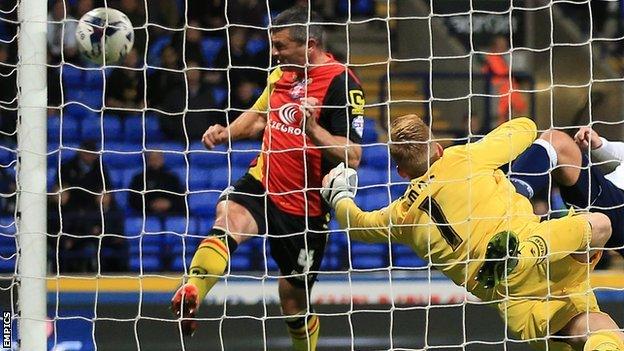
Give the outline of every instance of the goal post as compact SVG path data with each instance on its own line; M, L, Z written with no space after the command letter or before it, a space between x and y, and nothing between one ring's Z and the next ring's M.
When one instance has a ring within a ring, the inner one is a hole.
M46 52L47 14L47 0L21 0L17 13L20 24L18 35L18 124L17 128L18 146L18 175L17 179L18 203L17 215L18 261L18 330L21 350L43 350L47 349L46 316L46 232L47 214L46 210L47 140L46 128L47 96Z

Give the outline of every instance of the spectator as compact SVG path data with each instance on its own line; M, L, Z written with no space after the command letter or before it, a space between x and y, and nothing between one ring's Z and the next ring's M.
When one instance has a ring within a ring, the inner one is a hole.
M261 52L256 55L250 55L246 50L246 46L249 35L248 31L244 28L236 27L231 27L229 34L229 47L226 45L222 47L215 60L214 66L217 68L226 68L231 65L233 67L229 71L230 90L233 91L244 80L250 80L264 86L268 75L264 68L268 67L268 52ZM239 68L244 66L259 67L255 69Z
M182 16L180 16L176 2L176 0L161 0L157 1L148 1L148 20L150 24L157 24L166 28L161 30L166 32L167 29L180 28L180 20Z
M148 107L153 108L160 109L162 106L166 97L170 91L177 89L184 84L184 76L182 71L180 71L179 58L178 54L173 46L168 45L163 50L161 54L161 64L163 69L156 69L147 79L147 91Z
M229 4L227 9L228 11L227 15L228 17L229 23L257 26L262 26L266 25L265 20L268 16L267 7L267 2L256 0L237 0L232 2L235 4Z
M201 45L202 37L202 32L197 28L201 28L201 23L196 20L191 20L189 24L185 31L186 38L184 43L185 45L185 62L192 61L200 62L203 66L207 66L207 62L203 58Z
M259 87L254 83L247 81L242 81L236 89L233 97L231 101L231 109L228 114L228 119L230 123L237 118L242 112L249 109L255 102L259 95L257 91Z
M74 10L74 18L80 18L86 13L90 11L95 8L102 7L105 5L103 0L78 0L78 1Z
M202 78L202 72L198 67L198 62L189 61L186 73L187 86L178 88L173 90L169 89L167 98L163 107L164 111L174 115L163 116L161 120L161 124L163 131L169 138L182 141L191 140L200 140L205 130L212 125L217 124L227 125L225 112L206 110L216 108L212 90L208 86L204 85Z
M133 47L137 49L137 53L142 58L145 52L146 36L146 28L139 28L145 26L146 18L143 3L138 0L121 0L119 4L119 8L123 13L127 15L133 25L135 34Z
M53 3L52 10L48 15L47 35L48 51L50 55L50 59L47 63L56 64L62 61L75 63L78 56L77 43L75 36L75 32L77 25L77 20L65 11L64 1L58 0Z
M100 245L100 238L103 233L122 234L121 214L116 209L116 204L111 194L105 191L105 185L110 183L107 169L100 164L100 157L97 151L96 144L92 141L85 141L80 146L80 150L74 158L61 165L60 178L57 182L56 189L58 196L52 196L49 217L49 233L58 233L62 230L59 241L58 257L61 259L58 263L61 272L89 272L96 271L98 259L97 252ZM107 236L101 241L102 263L102 270L125 270L127 266L127 257L120 257L119 253L123 253L125 249L125 242L119 237ZM112 257L104 254L109 252L117 253Z
M198 20L205 28L219 28L225 26L225 2L222 0L187 0L187 12L189 20ZM214 31L212 31L207 34L214 33Z
M180 214L185 213L184 191L177 176L165 167L163 154L159 152L149 152L147 155L147 167L145 172L141 172L134 176L131 182L130 189L140 192L146 191L144 195L139 193L132 192L129 199L129 203L136 212L143 213L144 207L147 214L162 216ZM143 200L145 198L145 207Z
M124 68L114 68L106 82L106 107L114 109L120 107L119 114L130 114L138 112L136 111L125 111L120 109L143 109L144 105L144 84L143 71L137 69L142 66L138 56L137 50L133 48L126 56L123 63Z
M486 55L485 61L481 72L491 75L491 82L494 88L496 94L502 95L498 102L497 113L497 124L500 124L515 116L526 114L528 109L526 99L521 93L517 91L518 87L516 80L511 77L511 69L508 62L509 56L509 45L507 37L500 35L494 38L491 45L490 53Z

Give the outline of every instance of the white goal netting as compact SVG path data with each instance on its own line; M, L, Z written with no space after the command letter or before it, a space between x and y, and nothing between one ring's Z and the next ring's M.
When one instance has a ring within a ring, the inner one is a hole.
M623 7L620 1L472 0L340 0L277 1L241 0L48 0L47 5L47 167L46 257L25 257L18 224L28 221L14 205L24 189L18 173L24 149L18 145L18 134L36 137L18 110L23 91L17 76L29 58L17 44L26 35L17 14L23 1L0 1L0 305L11 317L13 347L17 349L19 338L37 338L16 326L24 320L19 309L30 302L16 293L23 279L45 282L46 309L45 334L48 350L286 350L292 347L279 306L278 286L279 270L271 255L268 235L261 234L237 247L225 275L205 299L199 313L199 328L193 338L183 338L168 308L171 297L188 272L196 248L213 226L219 194L243 175L263 148L261 137L232 141L208 151L200 141L205 129L214 124L229 125L257 100L275 63L270 57L270 20L293 4L308 5L323 18L318 24L326 31L325 48L359 77L366 100L357 203L364 211L382 208L403 194L408 183L398 175L388 149L388 126L394 117L415 112L429 124L437 141L447 146L475 141L501 123L517 116L531 116L542 130L553 127L568 131L590 123L608 139L621 140ZM493 310L439 273L435 264L415 255L409 247L393 243L366 244L353 241L331 220L323 263L309 301L322 322L318 350L401 350L525 350L529 346L506 331L506 325ZM134 24L134 48L119 65L96 66L79 56L74 33L79 17L95 7L111 7L123 11ZM599 268L611 268L593 276L599 301L620 325L624 322L621 301L624 287L619 258L606 252ZM559 216L568 209L555 188L533 198L535 212L546 217ZM24 276L17 267L19 262L46 262L46 276Z

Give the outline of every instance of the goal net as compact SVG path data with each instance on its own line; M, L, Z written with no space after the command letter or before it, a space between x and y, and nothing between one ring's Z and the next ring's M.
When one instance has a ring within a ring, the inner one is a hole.
M591 123L605 138L619 141L622 135L622 5L617 1L479 0L204 1L196 0L30 0L0 2L0 295L11 349L31 340L52 350L250 350L284 350L293 349L279 305L278 280L292 272L280 272L271 252L272 233L259 233L236 249L223 276L201 304L195 337L182 337L179 322L168 310L171 296L189 274L189 266L197 247L213 227L219 195L247 172L260 152L268 153L261 136L228 142L208 150L200 139L211 124L230 125L258 99L276 62L271 60L270 20L294 4L306 4L321 16L319 24L326 32L325 49L357 75L366 99L357 203L364 211L382 208L405 193L408 182L400 177L389 153L389 123L398 116L416 113L431 127L434 139L445 147L476 141L499 124L519 116L530 116L542 130L555 128L570 132ZM318 350L527 350L528 344L507 331L506 322L490 307L439 273L445 269L398 243L365 244L355 241L332 219L328 226L326 251L308 302L322 322ZM79 55L74 34L80 16L96 7L113 7L126 14L134 25L135 46L121 63L103 66L90 64ZM591 275L601 305L622 326L623 277L618 257L605 252L600 268L620 267ZM534 211L548 219L564 215L568 208L552 185L533 199ZM27 23L46 23L46 64L34 60L28 44L35 36ZM27 92L34 91L28 69L36 66L47 79L47 103L29 103ZM27 218L30 195L46 174L46 191L33 192L48 211ZM45 114L46 134L32 120L29 108ZM45 19L30 17L30 7L47 5ZM46 150L36 152L31 140L46 140ZM46 307L30 316L31 300ZM47 251L33 250L45 241ZM306 266L307 252L298 258ZM44 271L26 269L45 265ZM33 285L32 295L23 291Z

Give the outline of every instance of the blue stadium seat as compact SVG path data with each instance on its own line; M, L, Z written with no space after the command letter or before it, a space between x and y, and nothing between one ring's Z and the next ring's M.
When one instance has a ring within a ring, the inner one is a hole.
M94 140L101 140L102 124L103 124L104 137L106 141L117 141L121 139L123 129L121 121L118 116L110 115L104 115L103 119L87 119L82 121L81 139L85 140L89 139Z
M352 265L354 269L367 269L380 268L384 268L388 267L387 258L371 255L359 255L357 256L352 256L351 261L352 259Z
M161 129L158 117L154 115L145 115L145 124L146 140L153 142L160 142L164 140L165 136Z
M374 9L374 0L350 0L352 1L345 0L338 0L338 12L341 14L347 14L350 12L351 15L369 15L373 13Z
M362 138L362 144L364 145L376 143L378 142L379 138L376 127L377 121L374 119L369 118L365 118L364 121L364 128Z
M158 232L162 231L160 219L153 217L148 217L144 219L141 215L136 217L130 217L125 220L124 232L126 236L137 236L142 235L143 225L145 221L145 233L151 233Z
M170 35L164 35L158 36L150 39L147 51L147 63L151 66L161 66L161 59L160 57L163 50L170 43L172 39Z
M194 151L190 153L189 160L192 167L213 167L228 166L228 158L227 153L225 149L220 150L216 149L209 151Z
M338 255L325 255L321 264L321 270L330 270L334 271L339 270L343 267L341 267L341 262Z
M373 145L369 146L362 146L362 162L361 167L370 167L375 168L381 170L388 170L389 166L389 148L385 145Z
M188 175L188 183L189 191L219 190L222 190L223 188L215 188L211 185L213 184L212 178L215 177L221 178L217 175L220 174L208 168L191 168Z
M274 272L278 270L278 266L277 264L271 256L267 253L266 256L266 261L265 259L261 257L260 259L260 263L258 268L260 271L264 271L266 267L267 268L269 272Z
M89 69L83 71L82 78L84 86L91 88L92 89L85 89L86 91L101 90L104 88L104 81L101 69ZM100 95L100 99L103 97Z
M137 167L143 168L143 157L142 153L132 152L134 153L127 153L109 152L108 149L105 149L102 159L105 166L110 170L126 169L130 168L137 169Z
M230 155L231 155L231 162L233 167L239 167L248 168L253 160L255 160L258 156L258 152L254 151L232 151Z
M381 185L386 185L388 182L388 170L380 170L370 167L364 166L359 169L358 173L359 177L359 186L364 187L364 186Z
M138 153L140 156L143 148L141 143L131 142L120 142L106 141L105 139L105 143L103 148L105 151L126 152L126 153L131 152Z
M63 86L69 91L75 91L80 89L84 85L83 78L83 70L68 64L63 64L61 67L61 73L63 82Z
M68 102L64 109L64 116L70 115L75 117L81 120L90 119L99 119L100 115L99 111L94 111L78 103L74 102Z
M198 222L197 232L196 234L201 237L206 236L212 228L214 223L214 219L210 216L197 216ZM206 207L206 203L202 203L204 207L205 205ZM213 209L216 205L216 204L215 202L214 204Z
M388 244L383 243L369 244L355 241L351 241L351 252L352 256L367 255L371 255L386 256L389 251Z
M15 162L17 158L17 154L15 150L10 150L7 148L3 148L9 146L4 145L4 147L0 147L0 165L4 168L8 167L10 165Z
M62 141L65 143L78 141L80 137L80 123L77 117L70 115L64 115L61 120L61 117L57 115L53 115L48 117L47 124L48 122L48 141L56 143L60 143L61 139L61 126L62 128Z
M257 54L258 54L264 50L268 50L268 41L265 39L255 38L251 38L247 43L245 49L247 53L253 56Z
M187 165L187 156L184 154L176 152L163 152L163 156L166 168L171 169L179 169L181 168L186 169Z
M122 188L123 178L123 174L124 170L114 169L109 169L109 177L112 184L112 189L120 189Z
M114 193L114 197L117 204L118 208L124 211L126 211L126 213L133 213L135 212L132 207L131 208L128 201L128 197L130 193L129 191L119 191Z
M52 166L57 167L59 166L59 158L61 163L61 164L68 161L76 156L77 151L70 149L66 147L60 148L59 145L49 145L48 154L48 166Z
M399 267L407 267L411 268L422 267L427 267L427 262L420 258L414 255L410 255L412 256L401 256L393 258L394 263L393 264L394 266Z
M375 187L360 189L356 198L356 202L362 209L367 211L374 210L384 207L389 205L390 201L387 188L384 185L379 187Z
M213 97L217 106L223 106L223 104L225 104L227 97L228 93L227 89L220 87L214 87L212 93L213 91Z
M96 89L92 90L72 90L67 92L65 96L65 102L74 102L81 103L87 106L92 109L97 110L101 109L103 104L103 98L104 92L100 89Z
M191 214L195 216L210 217L209 224L204 221L200 221L197 234L202 235L206 235L210 229L209 226L212 226L212 218L214 215L216 210L216 206L220 193L216 191L209 192L193 193L188 195L188 205Z
M133 178L140 172L143 170L141 169L127 169L123 171L122 179L121 180L121 184L120 184L122 189L129 189Z
M252 269L251 262L252 264L251 258L246 255L241 254L237 251L235 254L231 256L229 265L230 265L232 271L248 271Z
M16 268L16 256L11 256L7 258L1 257L0 258L0 273L10 273L15 272Z
M246 151L251 150L257 152L259 152L262 148L262 142L258 140L239 140L241 141L236 141L231 144L231 150L236 151Z
M179 216L181 217L170 217L166 218L164 227L166 231L175 233L179 234L190 233L194 233L195 229L194 225L196 224L193 218L188 218Z
M55 165L54 167L48 167L47 171L46 188L48 192L51 192L56 184L56 180L58 176L58 170Z
M13 235L8 235L0 234L0 257L8 258L9 257L13 255L17 252L16 245L16 237Z
M180 256L175 256L171 266L171 270L177 272L184 272L184 271L189 269L192 258L192 255L186 255L186 268L184 264L184 259L181 254Z
M124 139L128 142L141 142L143 137L142 117L134 115L130 116L124 118Z
M158 256L150 255L145 255L140 258L138 257L132 257L130 260L130 270L134 272L140 272L142 267L143 272L158 272L162 271L162 265L161 260Z
M146 145L146 150L151 151L160 151L164 152L173 151L180 153L185 151L186 147L183 143L179 142L155 142L149 141Z
M223 39L217 38L204 38L201 43L201 49L202 55L205 61L209 67L213 67L214 61L225 42Z

